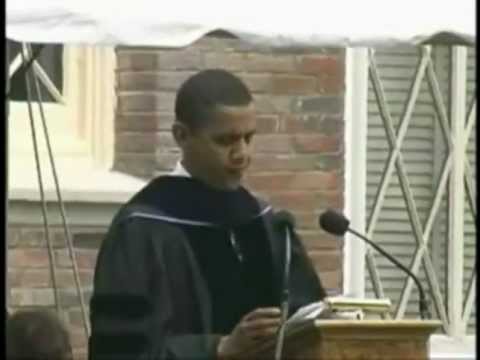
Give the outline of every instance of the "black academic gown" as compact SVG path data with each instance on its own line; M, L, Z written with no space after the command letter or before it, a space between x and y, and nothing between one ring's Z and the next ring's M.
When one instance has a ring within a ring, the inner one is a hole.
M89 341L89 360L120 359L214 359L220 337L229 333L238 320L250 310L259 307L281 305L282 278L285 254L285 238L282 232L272 226L272 208L260 201L243 188L235 191L217 191L192 178L165 176L154 180L128 202L116 215L100 250L95 271L93 294L90 307L92 331ZM292 249L290 287L290 313L308 303L322 299L325 292L296 234L292 239ZM249 266L258 267L254 272L242 271ZM230 260L215 264L219 258L225 259L230 256ZM217 276L227 276L230 282ZM228 290L222 290L222 280ZM265 245L262 253L260 244ZM214 269L221 265L224 269Z

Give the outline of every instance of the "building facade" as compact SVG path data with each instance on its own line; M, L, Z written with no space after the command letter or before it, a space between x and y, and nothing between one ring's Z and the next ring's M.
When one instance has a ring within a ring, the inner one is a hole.
M82 46L67 46L48 50L33 68L42 90L43 111L35 104L30 108L26 100L39 98L32 80L30 93L17 85L26 82L22 76L12 77L15 99L11 103L9 123L9 175L7 305L12 310L34 307L55 308L56 298L72 334L76 356L85 357L86 345L81 308L66 240L71 237L80 280L82 297L87 305L91 294L93 272L99 246L114 214L127 199L154 177L171 171L180 155L170 133L176 89L189 76L202 69L219 68L230 70L244 80L253 93L258 114L258 132L254 141L255 157L246 180L248 187L275 206L292 211L297 219L297 229L327 290L332 294L348 293L360 296L388 296L396 307L394 317L416 317L417 293L408 289L406 277L375 254L369 253L348 237L348 244L318 229L318 216L329 207L357 217L351 221L408 266L417 266L424 284L435 301L431 303L433 316L445 322L441 333L474 334L473 288L476 280L473 274L475 254L474 205L464 209L465 224L461 255L449 243L450 232L442 226L452 218L446 210L458 201L446 192L437 206L437 189L443 178L443 167L451 148L442 131L443 114L437 97L433 97L427 63L431 58L448 115L452 117L452 88L448 79L451 55L439 46L432 57L425 58L421 49L387 49L369 55L367 50L323 49L314 51L302 49L280 50L254 48L235 39L220 37L207 37L184 49L160 49L136 47L101 48ZM452 251L461 259L463 289L465 306L452 312L459 300L452 301L447 288L453 277L447 265ZM475 110L474 73L475 52L468 50L465 65L465 127ZM64 208L59 206L42 119L42 111L45 118L54 155ZM44 195L40 193L29 113L34 114ZM14 75L21 63L21 50L28 57L35 49L17 47L10 55L10 75ZM475 137L471 134L466 143L470 168L475 166ZM458 312L464 319L465 331L451 330ZM434 280L432 285L429 260L421 256L427 247L433 263ZM56 293L51 278L52 256L56 266ZM418 235L436 220L433 233ZM405 165L395 166L398 152ZM374 85L378 73L383 85ZM47 237L54 246L49 255ZM380 282L371 279L378 273Z

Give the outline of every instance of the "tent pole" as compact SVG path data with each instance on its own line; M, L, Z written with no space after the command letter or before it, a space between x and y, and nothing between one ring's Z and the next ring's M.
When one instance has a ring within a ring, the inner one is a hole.
M2 229L4 234L5 248L5 290L7 315L8 313L9 292L8 279L8 210L9 188L9 149L9 138L8 134L9 128L9 100L8 96L5 96L5 109L4 134L2 141L4 149L4 174L4 192L5 196L4 211L4 229ZM5 41L5 94L9 94L10 88L9 65L9 46L8 41Z

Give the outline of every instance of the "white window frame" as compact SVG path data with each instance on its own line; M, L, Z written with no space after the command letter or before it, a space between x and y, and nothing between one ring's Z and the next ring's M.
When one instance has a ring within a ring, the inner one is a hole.
M68 152L72 141L84 147L82 150L97 167L107 168L112 165L113 151L114 83L115 56L113 48L107 47L75 46L64 46L63 59L64 78L62 103L43 103L45 113L51 136L66 138L64 142L59 142L59 155L64 155L63 151ZM19 145L15 137L10 137L14 147L31 147L31 143L27 102L11 101L10 106L10 126L12 135L20 136L22 140ZM39 117L38 105L33 102L34 116ZM29 140L30 143L24 144L24 140ZM32 82L32 93L35 87ZM25 150L31 152L30 148ZM33 67L38 63L34 62Z
M345 125L346 148L345 155L345 215L351 219L351 227L365 234L366 224L366 186L367 154L368 80L368 48L347 48L346 55L346 66ZM470 359L475 358L476 334L466 336L462 318L463 290L463 241L458 241L448 247L451 254L449 266L458 269L450 274L460 285L460 291L452 288L449 293L450 301L448 305L449 309L456 309L457 313L448 318L452 323L447 335L435 335L431 337L430 352L435 359L447 358ZM353 238L349 233L345 237L343 277L343 290L344 294L357 297L365 297L365 280L366 270L365 261L366 247L362 240ZM466 53L465 48L455 46L454 51L455 64L453 75L455 80L453 88L454 95L453 118L465 120L466 68ZM463 188L463 161L465 142L463 125L456 128L452 127L453 141L457 140L457 150L453 155L461 165L454 168L454 182L462 184L455 189ZM457 225L452 229L455 235L463 239L463 230L458 227L463 225L463 190L460 199L452 205L461 210L462 214L454 216L450 221ZM462 121L456 123L464 125Z
M73 200L93 202L124 202L146 182L124 174L112 172L114 149L114 115L116 102L115 91L115 79L116 57L114 48L105 46L75 46L64 46L63 57L64 70L63 103L42 103L48 128L60 184L64 200ZM9 128L9 200L40 200L39 189L36 174L27 102L10 101ZM52 172L49 163L47 148L45 143L38 104L34 101L32 105L40 151L40 158L46 198L53 201L57 200ZM33 81L31 86L33 94L35 90Z

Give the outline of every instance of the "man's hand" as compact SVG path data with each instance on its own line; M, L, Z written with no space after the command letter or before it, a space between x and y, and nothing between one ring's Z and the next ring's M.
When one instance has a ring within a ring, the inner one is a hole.
M224 359L233 357L240 354L242 350L267 339L274 337L278 330L281 320L281 312L279 308L257 308L243 317L233 330L230 335L223 337L219 343L217 350L218 359Z

